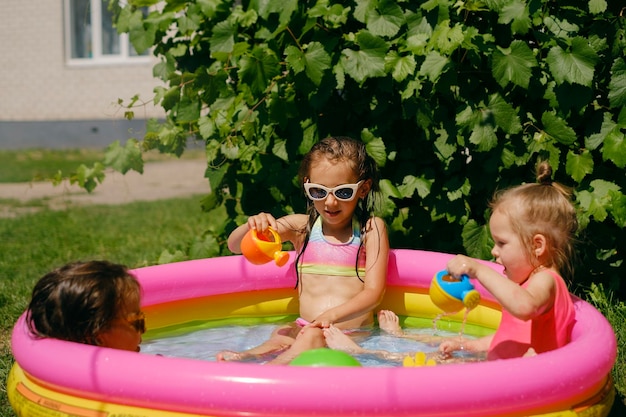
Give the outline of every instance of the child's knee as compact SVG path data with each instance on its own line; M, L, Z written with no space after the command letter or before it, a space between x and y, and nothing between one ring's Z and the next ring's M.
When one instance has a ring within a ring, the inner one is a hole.
M316 347L322 347L326 345L325 340L322 329L317 327L307 327L303 328L298 337L300 339L304 342L306 341L308 345Z

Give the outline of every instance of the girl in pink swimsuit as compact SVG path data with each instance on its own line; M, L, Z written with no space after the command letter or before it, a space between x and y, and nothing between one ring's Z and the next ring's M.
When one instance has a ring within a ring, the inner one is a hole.
M477 339L454 338L434 338L430 336L405 334L399 326L397 316L392 312L384 311L379 314L381 329L398 336L439 344L440 356L438 360L449 360L452 352L462 350L477 353L486 352L489 360L512 358L537 354L562 347L570 341L570 332L575 320L573 303L566 284L561 276L561 271L570 272L569 260L573 252L573 236L578 224L570 193L564 186L551 181L552 170L548 162L539 162L537 169L537 183L526 184L512 188L496 194L490 206L492 210L489 225L494 244L491 252L496 262L504 266L504 276L488 266L466 256L458 255L448 262L447 269L453 276L460 277L464 274L479 281L502 305L502 317L500 325L494 334ZM327 345L352 353L374 353L390 359L401 358L406 354L392 354L382 351L366 351L331 328L326 333Z
M241 253L241 241L250 228L265 233L271 226L280 236L282 242L291 242L297 254L295 262L300 319L277 329L267 342L244 352L223 351L217 354L217 360L241 360L253 357L265 357L270 353L277 355L269 364L287 364L301 352L325 346L323 330L332 325L343 331L370 327L374 324L373 311L383 298L386 282L389 246L386 226L381 218L373 215L373 197L379 189L376 162L367 154L364 143L347 137L330 137L316 143L303 159L300 169L301 185L308 199L308 211L303 214L290 214L277 219L268 213L260 213L251 217L231 233L228 240L229 249L234 253Z
M502 320L495 334L474 340L451 339L440 344L440 351L447 354L461 348L471 351L487 351L488 359L504 359L545 352L564 346L570 341L570 332L575 320L574 306L566 284L561 276L561 272L571 272L569 261L573 252L573 236L578 226L575 209L571 202L571 193L565 187L551 180L552 169L546 160L537 166L537 183L526 184L512 188L496 195L490 206L492 210L489 225L494 242L492 253L497 263L504 266L504 277L489 267L460 254L448 262L447 269L454 276L465 274L477 279L502 305Z

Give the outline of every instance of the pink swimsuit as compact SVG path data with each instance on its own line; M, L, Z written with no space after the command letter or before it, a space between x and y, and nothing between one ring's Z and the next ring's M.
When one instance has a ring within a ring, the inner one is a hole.
M489 348L488 355L488 360L522 357L531 346L538 353L549 351L563 346L570 341L571 329L575 321L575 312L570 293L562 277L555 272L549 271L553 275L556 285L556 293L553 307L540 316L532 320L524 321L516 318L503 309L501 321ZM530 281L528 279L521 287L526 287Z

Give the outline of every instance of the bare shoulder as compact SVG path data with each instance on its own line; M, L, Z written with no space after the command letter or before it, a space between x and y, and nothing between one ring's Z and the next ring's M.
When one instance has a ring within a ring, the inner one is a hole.
M291 241L294 245L298 246L305 232L309 216L304 214L293 214L284 216L277 220L279 229L279 233L283 239L283 241Z
M373 216L368 219L366 226L366 232L377 231L379 231L379 233L384 232L386 233L386 225L383 219L379 217L375 216Z

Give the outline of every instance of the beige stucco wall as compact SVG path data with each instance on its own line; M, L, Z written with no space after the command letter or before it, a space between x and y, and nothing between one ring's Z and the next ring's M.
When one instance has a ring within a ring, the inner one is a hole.
M0 26L0 121L40 121L59 120L122 119L124 112L116 103L120 98L127 102L136 93L149 104L136 110L136 118L163 117L163 109L152 106L153 88L162 82L152 77L152 68L156 61L153 57L146 62L138 64L112 64L96 66L70 66L65 59L63 25L63 0L0 0L0 15L2 22Z

